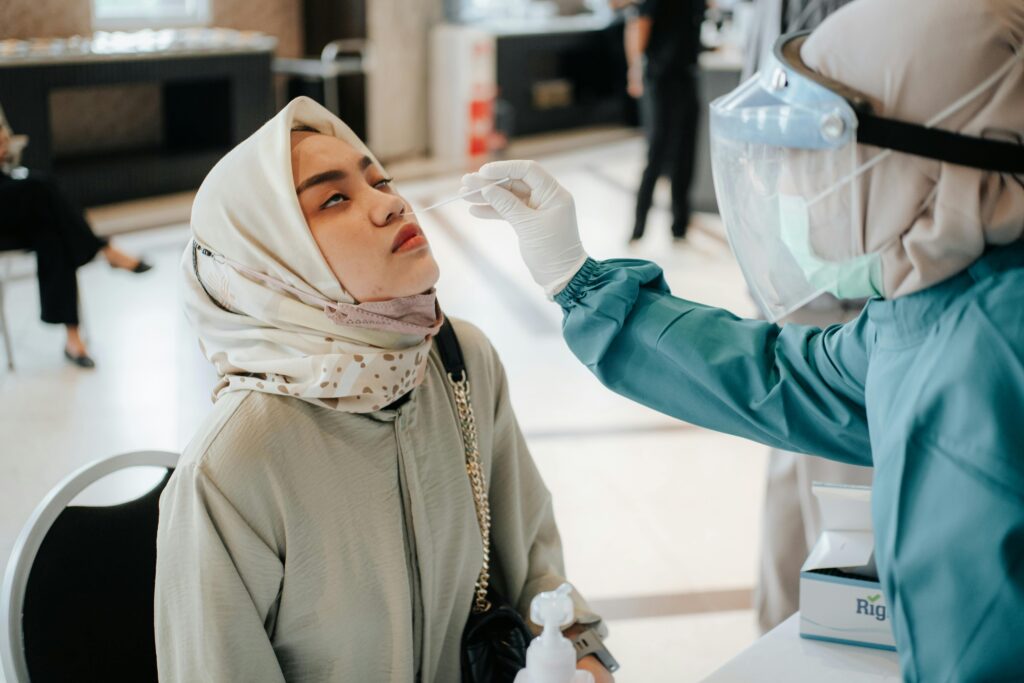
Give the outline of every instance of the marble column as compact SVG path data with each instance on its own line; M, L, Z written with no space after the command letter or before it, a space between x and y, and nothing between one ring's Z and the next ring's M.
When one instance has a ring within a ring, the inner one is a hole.
M367 30L372 52L372 65L367 84L367 114L368 144L381 159L386 160L419 156L426 154L428 141L428 81L430 31L443 17L443 0L367 0Z

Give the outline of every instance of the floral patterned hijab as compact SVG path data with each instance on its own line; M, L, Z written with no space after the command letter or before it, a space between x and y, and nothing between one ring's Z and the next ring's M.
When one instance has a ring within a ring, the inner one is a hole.
M344 289L324 259L306 223L295 192L291 168L291 130L304 125L343 140L381 165L351 129L322 106L307 98L298 98L218 162L201 185L192 208L192 239L182 258L186 315L197 331L202 350L221 376L213 400L230 391L249 390L295 397L336 411L366 413L380 410L422 383L431 340L443 320L433 293L375 304L358 304Z

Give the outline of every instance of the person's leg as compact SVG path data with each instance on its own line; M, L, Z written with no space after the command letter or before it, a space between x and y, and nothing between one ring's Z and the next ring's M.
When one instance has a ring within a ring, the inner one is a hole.
M55 228L59 232L69 258L79 267L89 262L102 250L108 246L108 241L95 235L85 218L83 210L69 197L65 194L54 179L46 174L32 171L24 182L32 183L37 187L37 191L43 196L54 217Z
M79 321L77 306L76 255L65 239L68 233L53 199L53 188L46 182L31 177L18 180L7 179L0 183L0 233L4 236L2 242L7 248L21 248L36 251L37 269L42 321L50 323L77 326Z
M58 217L58 224L62 232L65 245L77 267L92 261L99 251L112 267L127 270L136 270L140 264L140 259L119 250L105 238L95 235L84 215L84 211L64 192L53 178L37 172L31 172L29 179L43 187L49 194L48 202Z
M19 184L24 181L12 179L8 176L0 173L0 250L32 249L31 232L26 228L33 212L30 198L21 192Z
M664 94L658 86L656 79L644 78L644 92L641 103L648 146L647 161L637 193L637 199L634 228L632 235L633 240L643 237L648 213L652 205L654 191L658 178L662 175L665 164L665 147Z
M33 247L37 257L37 275L39 287L41 308L41 318L44 322L66 325L65 355L78 366L88 368L94 367L86 346L80 335L79 324L77 272L80 262L93 247L86 235L76 234L77 228L69 228L61 210L54 204L51 194L48 198L50 203L38 205L35 216ZM44 192L49 194L52 188L45 188ZM94 250L88 261L96 254Z
M65 349L67 354L80 365L83 365L82 359L88 358L88 351L80 335L80 329L78 325L68 325L66 328L66 340Z
M690 194L695 162L698 127L699 109L696 74L689 72L680 76L673 86L674 99L673 116L674 125L669 154L673 218L672 231L674 237L679 238L685 237L691 218Z

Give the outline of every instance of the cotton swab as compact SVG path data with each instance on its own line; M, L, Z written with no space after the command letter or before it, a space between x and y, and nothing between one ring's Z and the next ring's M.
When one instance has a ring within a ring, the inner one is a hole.
M458 200L463 199L477 193L486 188L496 186L510 181L510 178L504 178L481 187L440 201L423 209L412 211L411 213L418 215L428 212Z

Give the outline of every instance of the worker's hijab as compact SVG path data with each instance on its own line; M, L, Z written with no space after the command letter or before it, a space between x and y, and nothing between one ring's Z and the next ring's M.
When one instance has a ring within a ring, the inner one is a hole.
M857 0L832 15L813 32L801 49L801 57L809 67L874 99L878 115L921 124L972 90L1006 63L1024 45L1024 0L900 0ZM885 296L896 297L927 288L965 269L991 245L1003 245L1019 240L1024 232L1024 179L894 152L865 175L866 192L863 253L880 253ZM1001 80L936 127L964 134L1020 143L1024 155L1024 59L1020 59Z
M183 256L185 312L197 331L202 349L221 376L213 398L232 391L249 390L296 397L338 411L364 413L381 409L421 383L432 338L441 324L433 293L373 304L358 304L344 289L325 260L306 223L296 195L291 166L291 130L304 126L339 138L379 164L360 139L342 121L308 98L298 98L218 162L201 185L193 205L191 223L193 239Z

